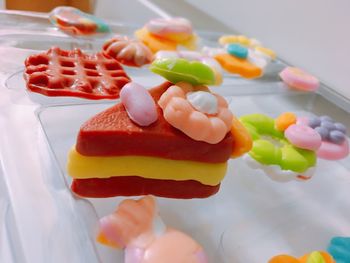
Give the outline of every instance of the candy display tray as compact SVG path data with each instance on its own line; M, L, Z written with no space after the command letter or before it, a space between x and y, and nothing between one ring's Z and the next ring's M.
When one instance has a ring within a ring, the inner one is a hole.
M21 46L8 46L4 53L11 54L6 66L0 73L2 81L0 103L0 155L1 159L0 198L0 219L4 224L0 231L0 243L8 246L1 245L0 262L104 262L123 262L123 252L102 246L95 241L97 222L98 218L111 213L123 198L93 199L82 199L73 195L69 189L70 179L66 173L67 152L74 144L79 127L89 117L113 105L117 101L94 101L63 99L50 102L50 98L33 99L25 90L21 72L24 58L33 52L33 44L28 45L26 36L16 35ZM350 191L350 163L349 158L335 162L320 160L316 174L312 180L304 182L275 183L258 171L250 169L242 159L230 160L227 174L217 195L206 199L182 200L158 198L160 213L166 223L189 234L202 244L209 257L209 262L222 263L263 263L274 255L282 253L300 255L315 249L325 249L331 237L337 235L350 235ZM260 112L275 116L284 111L294 111L299 114L308 116L327 114L350 127L349 112L350 103L324 86L318 94L291 91L272 74L271 78L253 81L242 80L236 77L226 78L223 87L215 89L230 102L230 107L237 116L251 113ZM131 76L148 87L161 83L161 79L149 73L147 69L128 69ZM70 45L70 40L66 36L63 44L60 37L53 40L56 45ZM38 41L34 46L39 50L43 49Z

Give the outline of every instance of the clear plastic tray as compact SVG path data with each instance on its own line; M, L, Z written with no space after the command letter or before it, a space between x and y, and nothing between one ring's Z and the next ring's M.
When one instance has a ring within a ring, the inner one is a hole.
M1 88L0 105L0 157L1 161L0 180L0 220L4 223L0 229L0 262L92 262L123 262L123 252L99 245L95 240L97 221L99 217L111 213L123 198L91 199L76 198L69 189L70 180L65 171L67 152L74 144L79 127L89 117L112 105L116 101L93 101L88 103L84 100L70 101L62 100L51 103L46 100L35 100L27 94L21 72L24 58L33 52L28 36L24 34L15 36L20 46L0 48L0 53L7 54L6 65L0 67ZM228 172L217 195L207 199L179 200L159 198L160 213L167 224L190 234L204 246L211 262L220 263L244 262L257 263L265 262L275 254L284 253L300 255L314 249L324 249L330 238L335 235L350 235L350 190L350 157L337 162L319 160L317 173L312 180L305 182L275 183L258 171L251 169L240 159L230 161ZM272 78L253 81L248 81L233 77L225 80L223 87L217 88L217 92L225 95L234 113L238 116L249 113L260 112L275 116L286 110L308 115L327 114L350 127L349 102L322 85L320 94L296 92L288 89L272 73ZM159 84L162 80L145 70L132 70L130 76L149 87ZM56 38L54 44L63 45L60 38ZM64 45L74 40L63 40Z

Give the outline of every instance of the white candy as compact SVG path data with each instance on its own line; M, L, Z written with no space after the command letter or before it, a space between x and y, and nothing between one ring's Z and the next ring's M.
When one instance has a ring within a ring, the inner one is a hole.
M248 54L248 58L247 56L248 61L260 68L263 69L269 64L270 60L268 57L261 52L259 52L249 49Z
M186 94L187 99L194 108L199 111L203 113L210 114L217 114L218 112L218 101L216 97L212 94L208 92L202 91L197 91L195 92L190 92Z

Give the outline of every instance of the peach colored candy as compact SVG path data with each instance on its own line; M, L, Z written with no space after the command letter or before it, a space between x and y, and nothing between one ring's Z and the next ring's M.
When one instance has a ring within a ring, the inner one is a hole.
M231 129L232 123L233 115L229 109L227 103L224 98L217 94L213 94L217 99L217 105L218 107L217 114L207 114L195 109L188 100L186 96L188 92L202 91L209 92L208 88L204 86L192 86L191 84L180 82L173 86L169 87L167 91L165 91L158 102L159 106L163 109L164 118L174 127L180 130L193 139L199 141L204 141L213 144L215 144L221 141Z
M97 240L103 244L125 248L125 263L185 263L208 263L207 258L201 246L189 236L177 230L165 227L162 221L158 215L155 199L151 196L146 196L138 200L126 200L122 201L117 210L111 215L105 217L100 220L100 232Z
M319 86L319 82L317 78L309 74L298 68L292 67L286 67L285 69L281 71L279 75L280 75L281 79L289 86L298 90L309 91L315 91Z
M253 143L250 134L242 123L234 116L233 117L231 132L233 136L234 140L233 145L234 143L233 150L233 151L231 155L231 158L236 158L251 150Z
M134 39L130 39L126 36L120 36L118 35L113 38L105 43L103 47L104 53L114 58L123 64L131 66L135 66L139 67L143 65L151 63L153 59L153 55L150 49L144 44L140 41Z
M293 113L289 112L285 112L278 116L278 117L275 121L275 128L279 131L284 131L291 125L296 123L297 119L296 115Z
M311 128L305 125L296 124L292 124L286 129L284 134L288 141L295 146L303 149L312 150L317 150L321 145L322 141L321 137L318 132Z

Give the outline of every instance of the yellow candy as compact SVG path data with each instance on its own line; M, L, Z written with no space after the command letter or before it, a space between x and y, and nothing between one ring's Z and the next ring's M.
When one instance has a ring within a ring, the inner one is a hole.
M296 123L297 119L296 115L294 113L290 112L285 112L278 116L278 117L275 121L275 127L278 131L282 131L282 132L286 130L289 126Z
M127 176L136 175L144 178L168 180L195 180L201 182L202 184L214 186L219 184L225 176L227 168L227 163L209 163L180 160L173 160L155 157L137 156L100 157L94 157L80 155L74 148L69 152L67 169L70 176L77 179L100 178L108 178L116 176Z
M245 36L241 35L225 35L221 37L220 36L219 42L222 46L223 45L229 44L236 43L246 46L250 46L251 42L251 40Z
M273 60L276 59L276 53L272 50L261 46L257 46L256 45L255 50L260 52L268 56Z

